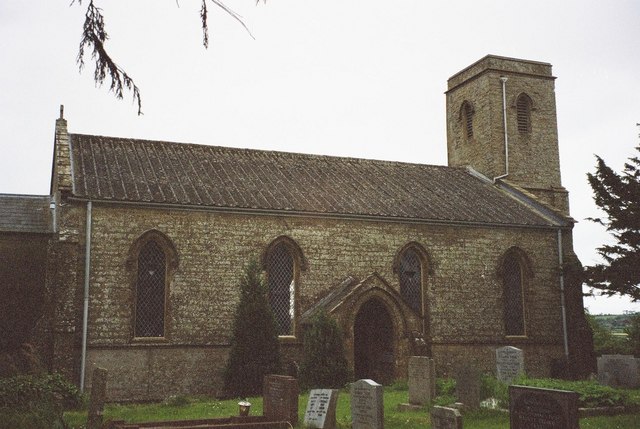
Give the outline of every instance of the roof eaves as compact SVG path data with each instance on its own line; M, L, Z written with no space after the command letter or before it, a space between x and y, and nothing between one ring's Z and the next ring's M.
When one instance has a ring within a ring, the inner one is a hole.
M562 215L551 208L541 203L527 194L525 191L514 185L506 183L505 181L498 181L496 184L497 188L503 191L510 196L527 206L549 222L554 226L559 227L571 227L575 222L575 220L569 216Z
M367 220L379 222L402 222L420 224L455 226L482 227L514 228L548 229L558 227L543 216L537 216L548 223L507 223L430 218L385 215L377 214L365 214L350 212L326 212L259 208L255 207L229 206L215 206L209 205L203 206L191 204L169 203L163 203L148 201L128 201L75 196L69 199L76 201L91 201L95 204L100 204L144 207L193 211L204 211L272 216L335 218L353 220Z

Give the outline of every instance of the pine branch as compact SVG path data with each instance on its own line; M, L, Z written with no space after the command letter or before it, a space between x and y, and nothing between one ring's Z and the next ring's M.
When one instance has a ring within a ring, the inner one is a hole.
M595 174L588 174L588 180L594 192L594 200L598 207L607 213L606 218L590 218L588 219L605 226L616 241L614 245L603 245L596 249L605 262L594 266L585 267L586 283L593 288L599 289L602 295L627 295L634 301L640 300L640 157L632 157L625 163L622 173L615 173L601 158L596 156L597 161ZM634 148L640 153L640 147Z
M85 65L84 61L85 49L92 50L91 59L95 61L94 80L98 85L102 85L108 76L110 80L109 90L113 92L117 98L122 99L125 89L132 91L134 101L137 101L138 111L138 115L142 115L140 90L131 77L120 67L114 62L106 50L104 44L108 38L105 28L102 10L94 5L93 0L90 0L86 12L82 35L76 60L81 72ZM77 1L81 5L81 0Z
M206 0L202 0L200 15L202 23L203 37L203 44L205 48L208 48L208 43L209 39L208 34L208 25L207 23L208 13L206 5Z
M138 107L138 115L142 115L141 93L134 81L110 56L105 47L105 42L109 37L105 30L105 23L101 8L95 6L94 0L90 0L87 7L82 35L76 60L81 73L85 66L85 50L91 50L91 58L95 63L94 80L97 85L101 86L108 77L110 81L109 90L115 94L117 98L122 99L125 90L131 91ZM209 45L208 20L208 12L206 0L201 0L200 16L203 35L203 44L206 49ZM251 37L255 40L255 38L243 20L241 16L229 8L220 0L212 0L210 1L240 23ZM82 5L83 0L72 0L70 6L76 3ZM175 3L180 7L178 0Z

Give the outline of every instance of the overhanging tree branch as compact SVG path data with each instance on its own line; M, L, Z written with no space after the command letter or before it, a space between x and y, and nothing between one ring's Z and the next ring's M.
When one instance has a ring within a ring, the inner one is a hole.
M85 65L84 58L86 49L91 51L91 58L95 63L94 80L97 85L101 86L108 77L110 81L109 90L113 92L117 98L122 99L125 89L133 92L133 100L137 103L138 115L142 114L141 94L139 88L134 81L111 57L105 49L105 42L109 37L105 29L105 23L101 8L95 6L94 0L89 0L85 16L82 35L76 60L81 72ZM202 44L206 49L209 45L208 22L208 12L206 0L201 0L200 16L203 34ZM241 24L253 39L255 38L239 14L232 10L219 0L211 0L211 2L220 8ZM71 5L77 2L80 6L83 0L72 0Z
M109 90L113 92L117 98L122 99L125 88L133 92L133 99L137 102L138 110L138 116L142 114L141 106L142 107L140 90L131 77L120 67L115 63L105 49L104 44L108 38L101 9L95 6L93 0L90 0L85 14L85 18L82 35L76 60L81 72L85 65L84 61L85 49L92 49L91 58L95 61L94 80L97 85L102 85L107 78L110 77L110 83ZM78 0L79 5L82 0Z

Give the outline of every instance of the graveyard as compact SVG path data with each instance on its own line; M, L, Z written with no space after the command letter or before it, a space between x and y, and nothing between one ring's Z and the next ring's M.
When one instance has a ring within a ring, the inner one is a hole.
M436 396L427 404L411 409L403 410L401 405L407 402L410 395L407 382L398 382L389 386L383 386L383 395L379 397L368 392L358 392L356 400L366 402L366 396L371 395L374 402L380 400L381 409L369 411L380 411L383 416L383 426L372 426L376 422L368 421L365 426L357 426L353 421L354 416L352 400L353 388L346 387L339 390L315 390L311 392L301 392L298 398L297 423L291 427L298 428L315 427L305 423L309 405L314 404L316 423L323 407L316 404L324 403L327 417L335 416L335 426L315 426L317 427L332 428L383 427L388 429L401 428L455 428L455 426L435 426L432 421L433 415L439 412L433 405L447 406L456 399L453 379L437 379ZM160 403L134 404L106 404L103 417L105 423L118 420L129 423L155 421L191 420L220 418L238 415L238 399L220 400L204 397L171 397ZM624 403L629 407L623 414L580 417L579 422L580 428L636 428L638 413L640 409L640 389L621 389L607 388L598 392L596 381L586 382L564 382L556 379L555 389L563 387L574 389L582 385L581 389L594 392L592 396L602 398L602 392L609 392L610 398L625 397ZM510 415L506 410L482 408L460 410L464 428L508 428L523 427L510 424ZM74 411L65 413L65 420L70 428L83 429L87 421L87 411ZM251 404L249 416L261 416L265 410L265 404L261 396L245 398ZM481 383L481 398L489 394L490 384L484 376ZM521 378L517 381L529 384L543 384L543 380ZM539 398L533 398L544 410L554 409ZM329 396L338 398L334 404L329 405ZM588 400L589 396L582 393L581 401Z

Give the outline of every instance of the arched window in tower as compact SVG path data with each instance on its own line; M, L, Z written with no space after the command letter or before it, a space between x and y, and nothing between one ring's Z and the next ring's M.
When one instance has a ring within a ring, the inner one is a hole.
M401 295L407 304L421 316L423 312L422 297L423 290L422 285L423 284L422 275L423 270L422 261L417 251L413 247L409 247L403 251L400 257L398 271Z
M518 96L516 101L516 105L517 127L519 134L529 134L531 131L531 122L532 100L527 94L523 93Z
M504 312L505 336L521 336L525 335L524 287L525 280L523 262L518 252L512 249L503 257L502 268Z
M167 264L165 254L160 245L154 240L148 240L140 249L137 260L136 303L134 337L163 337L165 328L165 304Z
M473 137L473 119L474 111L473 107L470 102L465 100L462 104L460 112L460 118L462 122L464 135L467 140L471 140Z
M282 336L293 335L293 325L295 314L295 292L296 262L291 248L284 242L280 242L270 247L266 256L266 265L268 288L269 300L276 322L278 335Z

